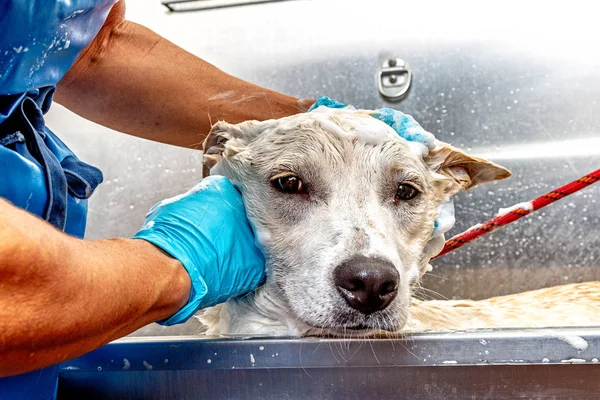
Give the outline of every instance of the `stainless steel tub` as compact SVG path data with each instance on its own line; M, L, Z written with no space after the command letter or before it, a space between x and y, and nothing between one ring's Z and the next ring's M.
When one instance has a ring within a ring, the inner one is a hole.
M243 340L208 339L200 340L196 337L137 338L121 340L63 365L59 383L59 399L304 399L376 399L380 398L460 400L473 399L600 399L600 387L598 361L600 357L600 329L555 329L546 331L488 331L420 334L401 340L261 339Z
M294 1L203 12L167 15L144 2L134 3L131 16L189 50L237 76L295 95L316 97L323 94L366 108L391 106L411 114L439 138L503 164L514 172L514 178L458 195L455 234L494 215L498 208L525 201L600 167L600 36L594 2L572 2L560 6L538 1L381 1L357 2L322 0ZM426 334L405 341L273 340L200 340L174 336L159 340L142 336L196 334L199 325L193 321L177 328L146 327L128 338L65 365L80 369L62 371L61 396L115 398L372 398L389 394L401 398L477 399L482 398L599 398L598 368L591 360L598 355L598 331L591 329L574 332L587 340L590 348L580 353L564 341L533 331ZM433 273L425 277L426 297L478 299L565 283L600 280L600 185L595 185L435 262ZM107 181L92 201L88 237L129 236L137 230L147 209L161 199L184 191L200 177L199 154L189 150L175 149L116 134L79 120L57 107L49 114L49 124L85 159L103 168ZM383 62L393 56L405 60L413 75L408 96L399 103L390 103L379 94L377 74ZM584 358L586 363L570 365L561 360ZM123 371L123 358L130 360L130 370ZM143 360L153 367L146 372ZM257 361L252 367L249 354Z

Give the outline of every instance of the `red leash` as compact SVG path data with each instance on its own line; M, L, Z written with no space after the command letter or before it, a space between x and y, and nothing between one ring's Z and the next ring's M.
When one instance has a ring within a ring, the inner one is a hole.
M480 225L473 227L466 231L447 240L443 249L439 254L431 259L438 258L480 237L492 232L501 227L509 224L533 212L599 181L600 179L600 169L595 171L576 180L539 197L531 201L531 207L523 208L516 208L503 215L500 215Z

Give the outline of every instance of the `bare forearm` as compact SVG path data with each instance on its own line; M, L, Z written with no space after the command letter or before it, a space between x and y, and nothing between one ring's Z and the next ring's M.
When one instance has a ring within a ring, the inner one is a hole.
M73 358L156 320L168 318L184 305L188 298L190 287L189 277L179 262L164 254L151 244L140 240L114 239L92 242L68 237L45 223L0 199L0 224L3 228L0 234L0 376L21 373Z
M80 115L103 125L132 135L176 145L193 147L202 143L212 124L220 119L235 123L251 119L262 120L282 117L306 111L314 101L299 99L257 86L231 76L182 49L151 31L134 23L123 21L117 23L109 21L94 43L88 47L71 70L59 84L56 96L56 100Z

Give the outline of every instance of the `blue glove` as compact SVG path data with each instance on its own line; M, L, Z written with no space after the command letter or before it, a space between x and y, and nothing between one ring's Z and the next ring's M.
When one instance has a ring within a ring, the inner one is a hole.
M395 130L398 135L407 141L420 143L425 146L424 151L424 156L435 147L435 136L422 128L418 122L411 116L389 108L383 108L373 112L371 116L385 123ZM440 204L438 208L438 216L434 223L434 230L432 234L432 239L442 235L452 228L455 222L453 201L451 200ZM321 107L334 108L342 108L355 109L353 107L329 98L325 96L321 96L317 101L309 110L309 112Z
M192 287L188 303L170 318L159 323L165 325L170 325L186 322L198 309L209 307L254 290L264 280L265 270L265 259L260 249L256 247L252 229L246 215L241 195L226 177L212 176L202 180L186 193L160 202L148 212L144 226L133 238L145 240L159 247L181 262L190 275Z

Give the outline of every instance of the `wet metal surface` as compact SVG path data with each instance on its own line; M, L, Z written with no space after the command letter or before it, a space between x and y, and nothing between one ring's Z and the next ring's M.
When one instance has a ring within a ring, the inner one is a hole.
M499 208L526 201L598 168L600 161L600 42L594 6L553 7L541 2L424 1L408 3L388 0L361 2L348 7L348 1L321 0L288 2L175 15L157 14L156 20L138 19L174 42L234 75L289 94L305 97L329 96L365 108L390 106L411 114L438 138L507 166L514 172L514 178L458 195L455 234L494 215ZM224 340L200 340L196 337L128 338L64 364L60 379L59 398L182 399L349 399L382 398L431 399L519 399L523 398L600 399L599 366L600 333L593 329L554 331L504 331L422 334L402 340L343 341L330 339ZM436 261L432 273L425 278L426 296L441 298L482 298L559 284L600 279L600 195L600 185L595 185ZM186 191L201 175L199 152L160 145L118 134L74 118L58 106L48 116L49 125L85 160L103 168L106 180L91 201L88 238L133 235L140 226L147 210L159 200ZM387 103L378 91L377 70L390 57L400 58L409 64L413 78L408 96L399 103ZM200 324L193 319L183 326L168 328L151 325L135 333L144 336L197 334Z
M118 341L80 358L63 364L59 386L59 398L182 399L222 399L241 398L264 399L360 399L387 396L410 399L527 398L561 398L594 399L600 397L600 382L594 378L600 371L600 331L591 329L571 329L544 331L492 331L420 334L403 339L358 340L304 339L201 340L189 337L168 337Z
M590 20L595 13L584 6L570 8L544 7L538 2L498 3L425 1L411 4L409 16L404 4L392 1L363 2L349 11L344 2L320 0L287 2L248 7L165 16L151 28L230 73L271 88L303 97L316 97L323 94L365 108L390 106L411 114L440 139L503 164L514 172L513 179L477 188L456 198L457 224L450 234L459 232L494 215L498 209L533 198L599 167L600 159L600 61L598 24ZM600 236L595 233L600 225L600 185L592 186L435 262L433 272L424 279L429 295L439 298L482 298L565 283L600 280ZM104 130L90 123L72 124L58 106L49 116L49 125L86 160L102 167L107 180L92 199L88 237L131 236L141 225L145 212L158 201L186 190L200 177L200 156L197 152L154 144ZM383 61L396 56L409 63L413 76L409 94L401 103L387 103L378 92L376 74ZM145 328L142 334L168 334L168 331ZM188 333L196 333L197 323L190 322ZM404 15L398 19L383 20L384 15Z

